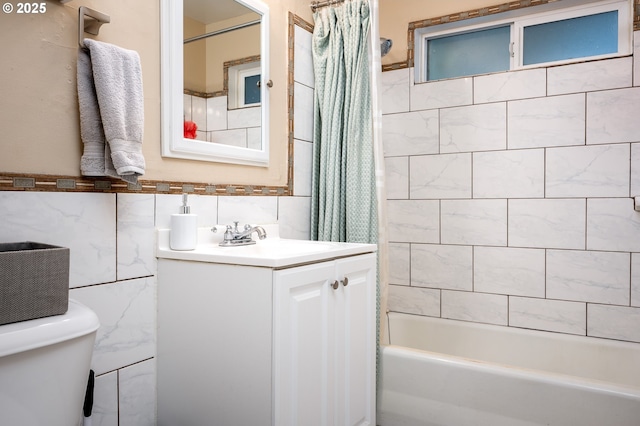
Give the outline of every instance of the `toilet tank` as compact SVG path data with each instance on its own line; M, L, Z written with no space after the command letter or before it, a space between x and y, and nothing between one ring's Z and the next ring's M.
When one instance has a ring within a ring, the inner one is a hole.
M99 323L96 314L88 308L73 300L69 300L69 309L65 314L31 320L0 326L0 423L4 425L35 426L77 426L81 420L82 410L95 338Z

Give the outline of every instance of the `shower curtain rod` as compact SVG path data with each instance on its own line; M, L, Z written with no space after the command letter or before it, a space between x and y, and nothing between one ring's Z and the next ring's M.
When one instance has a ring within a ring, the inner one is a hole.
M336 5L344 2L344 0L329 0L325 1L315 1L310 4L311 11L315 13L317 9L322 8L327 6Z
M230 32L252 26L257 25L261 23L260 19L248 22L223 29L214 31L200 35L189 38L184 40L183 43L184 44L190 43L196 41L214 36Z

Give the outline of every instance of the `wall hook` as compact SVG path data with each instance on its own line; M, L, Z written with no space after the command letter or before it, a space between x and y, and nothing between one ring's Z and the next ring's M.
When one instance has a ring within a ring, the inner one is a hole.
M98 35L100 27L105 23L110 23L110 16L83 6L79 7L78 30L78 41L80 48L87 49L83 42L84 32L95 35Z

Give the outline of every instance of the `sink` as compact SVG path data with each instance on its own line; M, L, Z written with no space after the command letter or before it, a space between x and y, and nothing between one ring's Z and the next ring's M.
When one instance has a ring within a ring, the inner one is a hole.
M171 250L169 246L169 229L158 229L157 258L163 258L218 263L232 264L278 268L354 255L376 251L377 246L373 244L363 244L287 239L279 238L278 225L262 225L267 233L267 238L263 240L256 239L256 244L236 247L219 247L223 232L212 233L209 228L199 228L198 233L198 244L195 250L185 251ZM224 226L218 228L224 230Z
M216 244L212 245L203 245L202 250L219 255L227 255L231 254L252 257L265 257L282 258L300 254L319 253L330 250L336 246L329 243L318 242L314 241L294 240L278 238L270 238L262 241L258 240L255 245L235 247L222 247Z

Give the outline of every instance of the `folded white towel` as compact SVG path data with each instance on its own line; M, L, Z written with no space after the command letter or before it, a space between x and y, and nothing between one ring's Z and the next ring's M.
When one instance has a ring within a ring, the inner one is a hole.
M80 49L78 56L78 91L81 127L81 135L84 145L84 152L81 162L82 174L88 176L114 176L131 183L136 183L138 176L144 175L145 165L142 148L144 120L142 76L139 56L136 52L86 38L83 43L90 49L88 53Z

